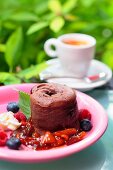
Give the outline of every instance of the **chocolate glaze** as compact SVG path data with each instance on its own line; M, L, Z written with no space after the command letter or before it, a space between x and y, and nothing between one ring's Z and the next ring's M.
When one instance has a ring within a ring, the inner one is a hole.
M34 87L32 88L30 97L31 107L31 115L32 121L35 127L39 129L53 131L66 128L75 127L78 114L78 109L77 104L75 91L70 88L66 86L52 83L39 83Z

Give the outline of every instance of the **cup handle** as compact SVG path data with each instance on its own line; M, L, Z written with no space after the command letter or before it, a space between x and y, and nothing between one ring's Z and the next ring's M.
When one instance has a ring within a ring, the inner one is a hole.
M56 57L57 55L56 47L57 45L57 39L53 38L49 39L45 42L44 47L44 49L48 56L49 55L51 57ZM52 44L55 48L55 50L52 49Z

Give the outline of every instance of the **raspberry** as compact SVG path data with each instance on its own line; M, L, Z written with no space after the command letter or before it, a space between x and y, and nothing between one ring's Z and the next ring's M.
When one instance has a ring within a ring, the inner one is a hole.
M79 121L82 121L80 120L86 119L91 120L91 113L86 109L81 109L79 112Z
M0 131L0 146L5 146L6 142L8 138L6 132L2 131Z
M17 112L19 113L15 113L14 116L19 122L23 121L24 123L27 119L26 116L21 112Z

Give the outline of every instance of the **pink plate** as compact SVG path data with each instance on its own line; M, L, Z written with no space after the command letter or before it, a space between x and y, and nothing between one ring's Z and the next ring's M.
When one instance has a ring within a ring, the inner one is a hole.
M15 150L11 150L6 147L0 147L0 159L11 161L20 162L46 162L52 160L59 159L78 152L88 147L94 143L102 136L106 129L107 128L108 120L106 113L102 106L96 101L92 98L85 94L77 91L77 97L78 105L79 109L83 108L87 108L91 113L92 115L92 121L93 127L92 129L83 140L77 143L73 144L69 146L60 147L56 149L54 149L43 151L23 150L18 150L20 151ZM6 106L8 102L14 101L18 101L18 94L14 89L14 87L20 90L27 92L31 91L29 90L36 84L22 84L18 85L13 85L0 87L0 111L1 113L6 111Z

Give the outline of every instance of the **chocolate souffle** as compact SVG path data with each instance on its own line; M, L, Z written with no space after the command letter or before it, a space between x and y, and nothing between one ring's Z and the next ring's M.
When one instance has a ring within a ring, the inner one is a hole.
M76 92L72 89L66 86L53 83L39 83L32 88L30 96L31 108L31 117L34 127L38 129L54 132L54 131L63 129L67 128L76 127L78 115L78 110L76 98Z

